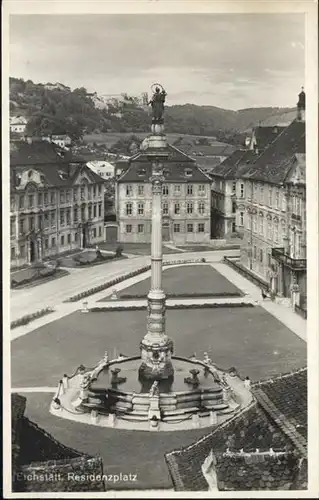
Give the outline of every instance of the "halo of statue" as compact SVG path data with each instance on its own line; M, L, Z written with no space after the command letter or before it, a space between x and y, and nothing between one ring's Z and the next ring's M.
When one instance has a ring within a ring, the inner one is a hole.
M160 88L160 89L163 93L164 89L163 86L159 83L155 83L151 85L151 89L153 93L156 91L156 87Z

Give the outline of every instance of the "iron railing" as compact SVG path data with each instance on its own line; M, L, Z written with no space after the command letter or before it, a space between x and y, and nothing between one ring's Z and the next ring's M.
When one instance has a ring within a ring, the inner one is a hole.
M297 259L293 258L286 254L283 247L279 247L277 248L273 248L272 251L272 257L279 262L283 263L283 264L291 269L296 270L306 270L307 266L307 259Z

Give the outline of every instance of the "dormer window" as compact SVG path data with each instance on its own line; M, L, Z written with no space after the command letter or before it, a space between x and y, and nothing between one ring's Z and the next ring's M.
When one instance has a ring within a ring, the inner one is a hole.
M191 177L193 173L192 169L188 168L186 168L184 172L186 177Z
M60 179L65 180L66 180L68 176L66 172L62 171L59 171L58 174L60 178Z
M142 168L138 169L137 173L139 177L145 176L146 174L146 170L145 168Z

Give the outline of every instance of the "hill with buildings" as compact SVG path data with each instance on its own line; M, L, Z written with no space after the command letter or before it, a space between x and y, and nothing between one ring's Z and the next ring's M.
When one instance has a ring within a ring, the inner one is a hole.
M123 94L122 99L113 99L104 106L97 105L98 97L96 93L91 94L83 87L72 90L68 87L60 83L50 84L35 83L29 80L10 78L10 114L15 115L24 115L28 120L27 133L39 135L49 135L63 133L70 135L74 139L78 139L86 134L111 132L130 133L139 133L148 132L150 119L145 100ZM236 134L247 131L260 123L273 117L280 122L280 116L293 110L288 108L253 108L234 111L211 106L200 106L192 104L167 106L165 115L166 131L170 133L213 136L222 141L233 142Z

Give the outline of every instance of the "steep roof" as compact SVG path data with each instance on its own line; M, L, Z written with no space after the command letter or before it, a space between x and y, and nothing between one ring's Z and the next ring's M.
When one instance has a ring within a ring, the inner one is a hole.
M259 151L263 151L270 143L274 141L279 134L284 130L285 126L280 126L274 125L276 126L258 126L254 129L253 133L254 139L255 137L257 147Z
M171 475L175 490L203 491L208 489L208 484L202 470L202 466L211 453L215 465L218 489L232 490L240 484L241 489L275 489L288 488L293 484L295 489L306 487L306 471L300 469L301 465L306 466L303 444L298 435L298 442L290 428L294 402L300 398L301 403L296 403L298 425L306 425L306 404L305 383L307 370L303 369L288 375L283 375L275 379L254 384L252 390L256 400L229 420L215 428L212 432L191 445L185 448L167 453L165 457ZM245 476L250 482L247 488L238 471L242 472L249 466L251 471ZM267 409L259 386L265 387L268 398L268 404ZM271 476L272 488L267 484ZM277 413L272 410L275 406Z
M245 171L243 178L259 181L263 181L275 184L279 184L283 183L291 167L295 153L305 153L305 122L295 120L279 134L275 140L266 147L265 151L260 155L256 159Z
M242 169L241 167L245 167L256 158L255 152L251 150L237 149L227 158L221 163L213 168L211 172L211 176L217 176L222 177L226 179L234 179L238 176Z
M211 182L210 178L197 166L194 160L172 145L167 145L168 158L165 162L165 172L166 182L203 182L201 183ZM151 176L152 172L152 166L146 154L142 151L131 157L128 163L128 167L121 175L118 179L118 182L147 182ZM185 174L188 169L189 175Z

